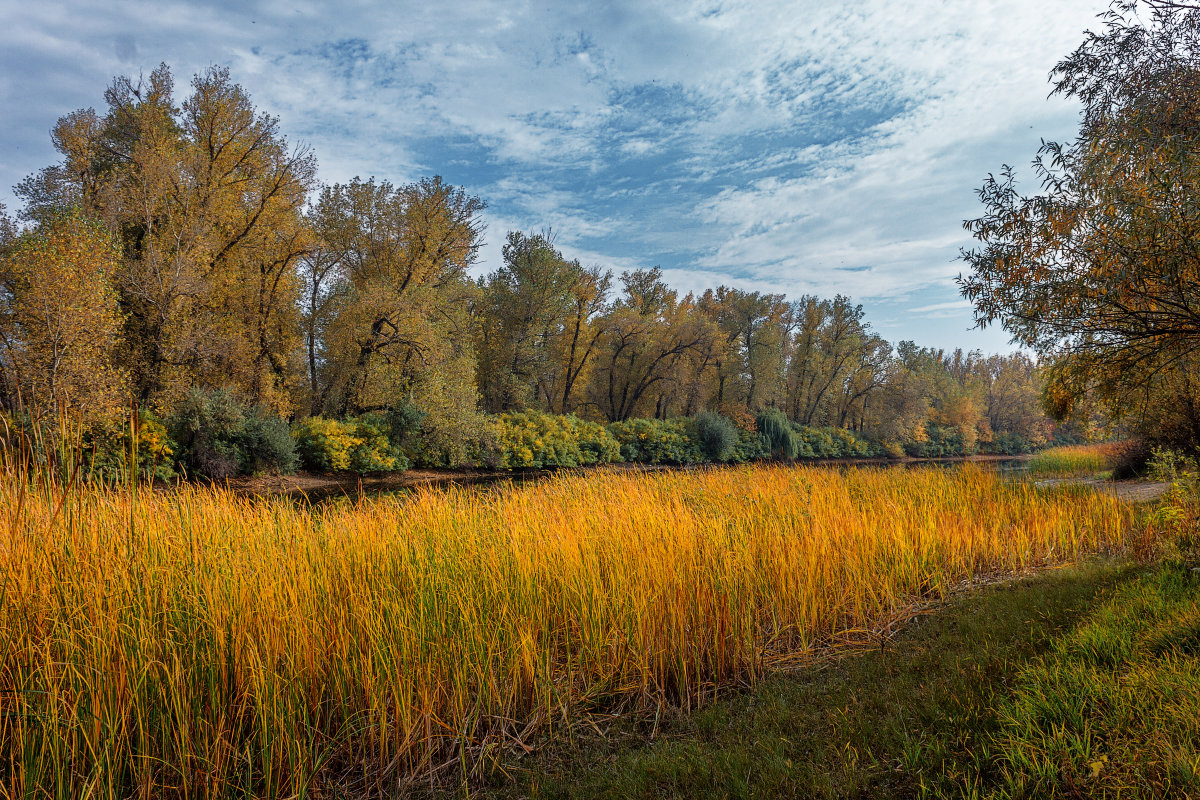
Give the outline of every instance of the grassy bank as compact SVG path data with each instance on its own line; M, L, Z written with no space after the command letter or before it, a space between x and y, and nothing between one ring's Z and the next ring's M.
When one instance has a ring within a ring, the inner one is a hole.
M1056 477L1081 477L1097 475L1112 469L1113 444L1090 444L1056 447L1043 450L1033 455L1028 462L1028 474L1035 476Z
M1120 561L1094 560L958 595L906 626L892 641L813 666L769 677L752 689L728 696L693 714L667 713L654 731L652 721L596 721L599 732L582 730L573 745L552 747L532 757L515 758L494 773L482 796L561 798L707 798L982 797L1004 784L999 748L992 742L1005 729L995 705L1023 675L1081 620L1145 570Z
M961 595L908 627L888 645L767 679L751 690L729 696L692 715L670 714L656 723L599 720L594 732L582 731L574 743L508 763L492 774L487 796L561 798L759 798L914 797L945 798L1200 797L1200 669L1197 659L1200 577L1178 562L1151 567L1110 560L1096 560Z
M1077 558L1086 552L1132 546L1125 505L1087 491L1043 491L978 469L897 471L760 467L697 473L567 476L487 495L456 489L313 508L196 487L165 495L85 487L65 490L13 476L0 480L0 684L6 712L0 719L0 781L12 796L129 795L247 795L369 794L430 773L476 778L491 769L502 746L568 728L586 712L616 709L696 708L728 687L752 685L771 670L804 661L812 645L852 639L969 579Z

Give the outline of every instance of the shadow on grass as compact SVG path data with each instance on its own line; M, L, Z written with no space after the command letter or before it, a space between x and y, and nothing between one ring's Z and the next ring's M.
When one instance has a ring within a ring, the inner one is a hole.
M952 599L944 607L912 624L881 650L846 656L788 674L771 675L751 690L733 693L690 715L675 712L657 720L619 720L609 728L498 765L485 786L462 787L457 796L576 798L720 798L973 796L999 779L994 741L1001 724L996 710L1026 665L1053 650L1056 640L1072 629L1084 615L1108 601L1117 587L1138 575L1142 567L1099 560L985 588Z

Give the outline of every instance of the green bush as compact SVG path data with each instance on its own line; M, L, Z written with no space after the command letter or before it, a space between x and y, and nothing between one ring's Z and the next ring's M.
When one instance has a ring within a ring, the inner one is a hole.
M926 458L951 457L964 455L965 451L960 431L956 427L931 424L927 424L925 430L925 441L910 441L906 446L906 450L910 456Z
M730 461L741 464L748 463L768 458L770 454L770 444L766 437L755 429L748 429L738 428L739 437L730 457Z
M350 470L359 473L382 471L402 471L409 468L411 462L401 449L401 439L393 441L391 433L396 426L392 425L391 415L377 414L366 414L352 420L347 420L347 424L352 424L356 435L362 442L351 451Z
M797 449L799 458L852 458L877 456L884 453L884 449L872 440L856 436L853 432L843 428L829 427L818 428L793 424L792 429L799 442Z
M1196 457L1168 448L1153 447L1147 465L1147 474L1152 480L1173 483L1193 484L1200 473Z
M1033 448L1027 440L1019 434L1008 432L993 433L992 441L982 444L983 452L991 454L1018 455L1032 452Z
M829 430L797 425L793 429L799 441L799 458L833 458L842 456L839 445L830 434Z
M319 472L352 471L360 474L369 472L401 470L407 467L407 459L394 448L387 435L388 426L385 417L374 415L365 415L359 418L340 421L316 417L304 420L293 427L292 433L301 462L306 469Z
M294 473L299 465L288 422L261 409L250 408L244 417L237 441L240 471L244 474L274 473L287 474Z
M563 416L535 411L526 411L502 414L492 419L496 456L493 460L497 467L506 469L521 468L576 467L620 461L620 446L604 426L582 420L574 416Z
M669 464L682 465L698 463L705 459L696 438L694 424L688 418L674 418L665 420L651 419L633 419L612 423L607 427L620 446L621 457L626 461L650 464Z
M563 418L579 446L582 466L619 462L621 461L621 450L618 442L604 425L584 420L572 415Z
M192 389L171 417L168 429L180 448L179 461L189 473L217 479L243 474L270 472L285 474L294 472L298 464L295 445L286 422L259 407L244 404L227 391Z
M801 455L801 442L784 414L776 408L770 408L759 413L755 420L758 430L765 438L770 456L780 459L792 460Z
M428 414L414 405L408 403L404 403L388 411L367 413L357 418L358 423L382 433L388 443L388 455L395 460L393 466L386 469L402 470L422 461L425 450L424 444L423 427ZM370 434L364 430L364 435Z
M695 435L696 441L706 460L713 462L725 462L731 460L741 439L739 431L729 419L715 412L707 411L697 414L694 419Z
M293 425L292 431L301 465L307 470L321 472L345 470L349 468L351 451L356 443L347 426L337 421L320 417L311 417Z

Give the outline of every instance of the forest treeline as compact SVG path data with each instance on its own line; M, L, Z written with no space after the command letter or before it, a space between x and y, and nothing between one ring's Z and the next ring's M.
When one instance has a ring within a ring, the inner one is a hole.
M1024 451L1046 442L1053 428L1040 407L1040 372L1029 356L950 352L883 340L849 298L787 297L724 287L684 296L666 284L658 268L614 273L564 257L550 233L508 232L499 269L477 280L470 273L482 242L485 201L436 177L401 185L374 179L320 186L314 154L287 141L274 118L260 111L224 68L197 74L181 102L165 64L144 80L117 78L105 93L105 111L79 110L59 119L51 135L61 159L20 183L17 219L0 214L0 399L13 427L37 425L68 411L93 441L119 441L133 407L161 447L198 471L214 474L294 466L295 456L261 456L293 447L311 468L397 468L408 464L534 466L627 459L685 462L699 459L719 426L722 459L774 455L951 454ZM682 449L647 456L638 445L674 436ZM548 443L561 439L576 448L563 457Z

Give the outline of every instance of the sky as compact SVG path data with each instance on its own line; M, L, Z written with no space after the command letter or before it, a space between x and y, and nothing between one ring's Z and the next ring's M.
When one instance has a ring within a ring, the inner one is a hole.
M148 75L161 61L171 66L181 101L192 75L214 64L228 67L259 109L277 116L288 141L312 146L327 184L370 175L400 184L437 174L487 201L487 232L476 274L495 271L507 230L552 231L566 256L615 270L657 266L681 293L724 285L762 292L848 296L862 304L874 329L893 342L908 338L927 346L1006 352L1013 349L1001 328L975 329L970 306L958 293L959 250L972 243L961 222L981 212L975 192L988 173L1012 163L1034 191L1029 165L1041 140L1069 139L1078 127L1078 105L1049 94L1048 73L1098 22L1106 0L863 0L853 3L808 0L553 2L235 2L190 3L173 0L113 0L71 3L0 0L0 199L12 213L19 207L11 188L26 175L57 160L48 134L58 117L81 107L104 108L103 91L115 75Z

